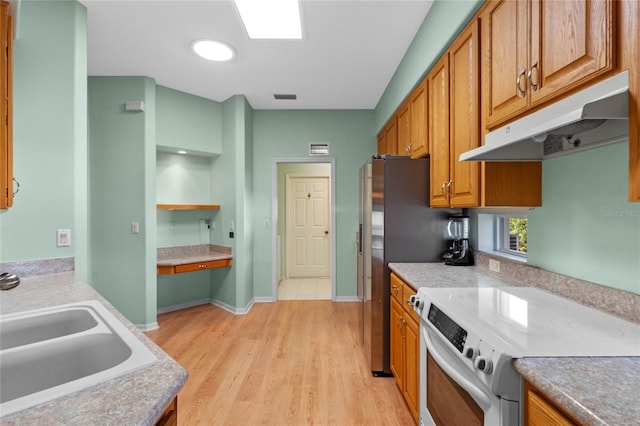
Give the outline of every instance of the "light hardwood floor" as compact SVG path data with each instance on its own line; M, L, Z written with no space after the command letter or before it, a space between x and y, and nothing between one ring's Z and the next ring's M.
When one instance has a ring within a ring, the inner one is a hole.
M276 303L255 304L246 316L235 316L212 305L205 305L160 315L158 319L160 329L146 334L189 371L189 379L179 394L179 425L411 425L415 423L392 377L378 378L372 376L366 362L357 327L358 304L326 301L281 301Z

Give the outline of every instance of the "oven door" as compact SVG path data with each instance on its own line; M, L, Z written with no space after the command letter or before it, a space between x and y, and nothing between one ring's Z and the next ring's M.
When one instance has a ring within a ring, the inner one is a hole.
M420 351L421 374L420 381L420 424L426 426L435 425L439 426L459 425L512 426L520 424L519 402L505 400L493 394L484 383L477 378L445 342L443 337L426 323L421 320L420 335L421 346Z

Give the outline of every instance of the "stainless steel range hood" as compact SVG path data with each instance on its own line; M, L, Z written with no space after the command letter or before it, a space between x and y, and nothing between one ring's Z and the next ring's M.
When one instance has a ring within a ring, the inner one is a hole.
M484 145L460 155L460 161L537 161L627 139L629 132L628 125L629 113L628 70L612 77L498 129L486 134Z

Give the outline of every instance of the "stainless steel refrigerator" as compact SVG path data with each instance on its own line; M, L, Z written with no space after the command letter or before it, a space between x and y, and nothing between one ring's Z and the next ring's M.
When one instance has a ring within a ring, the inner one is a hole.
M364 346L373 375L390 375L390 273L388 262L440 262L442 254L447 250L445 236L448 217L453 214L461 214L460 209L429 209L429 158L412 160L408 157L382 156L373 158L360 169L360 213L357 245L358 249L357 274L358 297L362 301L359 320Z

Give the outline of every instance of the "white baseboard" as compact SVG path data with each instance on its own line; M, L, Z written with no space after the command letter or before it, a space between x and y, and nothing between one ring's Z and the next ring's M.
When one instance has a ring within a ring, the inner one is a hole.
M145 324L135 324L136 328L142 332L146 332L154 330L159 329L159 326L157 320L156 322Z
M161 308L157 308L157 314L162 314L175 311L192 307L210 303L210 299L200 299L187 302L168 306Z
M256 300L252 298L249 302L246 307L237 308L228 304L218 300L212 299L208 302L213 305L225 310L235 315L245 315L249 312L255 301Z
M361 302L361 300L357 297L359 296L338 296L337 298L336 296L335 302Z
M261 297L255 297L254 300L255 303L269 303L276 302L276 301L273 297L269 296L263 296Z

